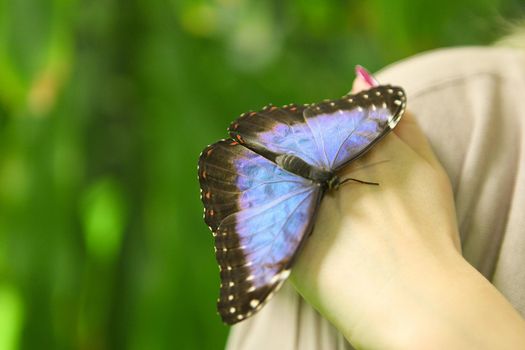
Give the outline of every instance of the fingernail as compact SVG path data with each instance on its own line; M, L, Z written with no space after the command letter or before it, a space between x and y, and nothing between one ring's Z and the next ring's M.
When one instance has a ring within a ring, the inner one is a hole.
M369 71L362 66L360 65L356 65L355 68L356 75L366 82L368 85L373 86L378 86L379 82L375 79Z

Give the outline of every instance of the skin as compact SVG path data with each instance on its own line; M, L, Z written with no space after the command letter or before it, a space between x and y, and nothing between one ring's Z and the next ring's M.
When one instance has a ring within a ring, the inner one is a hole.
M291 279L298 292L327 319L358 349L525 349L525 321L496 288L466 261L462 256L450 181L412 115L408 111L394 130L362 158L347 167L341 177L351 177L367 181L380 182L380 187L350 182L327 194L323 200L316 222L316 226L294 268ZM354 83L354 93L370 87L365 81L358 77Z

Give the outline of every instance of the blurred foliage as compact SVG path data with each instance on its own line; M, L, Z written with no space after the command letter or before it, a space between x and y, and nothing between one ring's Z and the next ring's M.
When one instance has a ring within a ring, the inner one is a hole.
M502 34L503 18L516 18L525 12L522 0L443 0L439 1L401 0L318 1L192 0L151 1L129 0L46 0L0 0L0 349L221 349L228 331L214 311L219 282L210 233L202 221L195 167L199 152L207 144L225 136L225 126L241 112L267 104L306 103L345 94L351 86L354 64L363 64L372 70L423 50L452 45L485 44Z

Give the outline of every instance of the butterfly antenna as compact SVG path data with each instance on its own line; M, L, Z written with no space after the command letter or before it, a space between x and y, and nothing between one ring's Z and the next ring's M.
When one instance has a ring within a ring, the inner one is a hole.
M347 182L352 181L363 184L378 186L381 184L375 182L371 182L360 180L353 178L347 178L345 179L344 179L338 184L341 185Z

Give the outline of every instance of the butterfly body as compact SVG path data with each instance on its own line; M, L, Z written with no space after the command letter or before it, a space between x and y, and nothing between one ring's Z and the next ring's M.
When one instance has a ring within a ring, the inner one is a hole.
M329 184L333 183L337 177L332 171L327 170L310 165L297 156L285 154L286 155L280 155L275 158L275 163L283 169L302 177L313 181L323 186L330 187Z
M269 106L258 112L246 112L229 126L230 138L208 146L201 154L199 161L199 179L204 210L204 219L214 236L216 255L221 273L221 286L218 308L224 322L232 325L256 313L287 278L293 263L314 226L317 210L325 193L338 187L342 181L337 174L347 164L364 154L396 125L404 111L406 98L401 88L390 86L379 86L356 95L347 95L340 99L308 105Z

